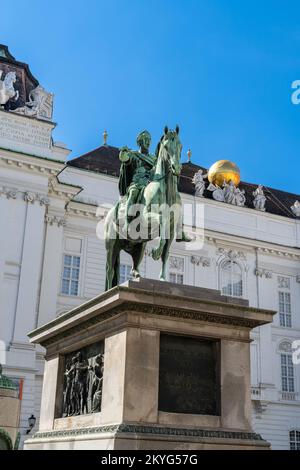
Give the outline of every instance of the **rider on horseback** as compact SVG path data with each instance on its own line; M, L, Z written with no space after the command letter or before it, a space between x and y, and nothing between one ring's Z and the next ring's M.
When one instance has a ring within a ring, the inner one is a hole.
M155 164L156 160L155 156L150 154L149 150L151 142L151 135L146 129L137 136L137 144L141 150L137 151L133 151L126 147L121 148L119 156L121 162L121 166L119 184L119 191L121 196L125 196L126 201L125 206L125 219L123 229L127 232L130 219L130 208L137 203L140 195L142 191L152 179L152 170Z

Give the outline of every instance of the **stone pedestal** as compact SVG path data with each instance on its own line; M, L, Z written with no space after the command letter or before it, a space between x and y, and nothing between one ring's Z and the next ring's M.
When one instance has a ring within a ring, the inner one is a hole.
M250 365L250 332L252 328L271 322L275 312L250 308L247 301L223 296L217 291L146 280L132 281L105 293L36 330L29 335L31 341L46 347L46 361L39 431L25 443L25 449L159 449L167 450L238 449L269 449L269 444L251 430ZM92 413L91 401L85 405L89 414L65 417L64 392L66 388L66 374L77 351L82 351L85 363L89 365L88 377L95 364L95 355L104 353L101 411Z

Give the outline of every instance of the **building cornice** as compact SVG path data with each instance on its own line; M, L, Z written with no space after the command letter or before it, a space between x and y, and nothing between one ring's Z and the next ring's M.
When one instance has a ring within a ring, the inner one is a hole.
M288 259L293 259L296 261L300 260L300 247L290 247L285 245L272 242L267 242L263 240L254 239L237 235L232 235L210 230L205 230L205 242L216 245L218 247L224 247L228 248L232 247L235 250L246 250L252 252L256 249L261 254L277 256Z
M182 198L187 202L193 204L197 201L201 203L213 206L217 208L223 208L223 210L225 205L227 210L237 212L238 214L245 213L252 216L260 216L267 217L279 221L286 220L293 224L296 223L300 223L300 219L294 218L292 216L292 211L290 216L280 215L274 214L267 211L263 212L259 211L254 208L245 206L241 207L228 204L205 197L200 199L194 194L186 193L181 191ZM66 165L65 170L79 174L86 173L89 177L97 179L102 178L108 181L118 183L118 176L97 172L83 168L76 167Z
M76 200L72 200L67 204L66 208L66 212L68 216L82 217L86 217L92 219L99 218L97 211L98 207L94 205L82 202L74 201Z
M48 185L49 189L49 195L52 195L60 198L67 199L67 203L82 191L83 189L82 187L73 185L67 183L63 183L58 180L57 176L55 176L51 178L50 177Z
M0 165L16 169L19 169L40 174L51 175L49 176L57 175L61 171L65 163L41 157L37 157L32 155L15 152L0 148Z

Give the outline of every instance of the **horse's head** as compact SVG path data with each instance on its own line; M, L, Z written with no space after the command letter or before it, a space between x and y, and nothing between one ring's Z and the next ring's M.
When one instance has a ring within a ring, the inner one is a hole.
M164 149L165 159L167 159L170 166L172 172L174 176L179 176L181 171L181 166L180 161L181 155L182 145L179 138L179 127L177 126L175 131L169 130L168 127L165 127L164 134L161 139L160 145L160 149Z
M15 72L8 72L6 76L4 81L6 86L10 87L17 81L17 77Z

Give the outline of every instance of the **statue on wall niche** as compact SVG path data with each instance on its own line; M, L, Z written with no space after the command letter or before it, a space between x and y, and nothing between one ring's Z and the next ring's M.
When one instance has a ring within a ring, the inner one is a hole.
M5 80L2 80L3 72L4 71L0 70L0 107L3 107L2 108L7 104L9 100L14 99L12 100L17 101L19 98L19 91L15 90L14 85L17 81L17 77L15 72L11 72L7 73L4 79Z

